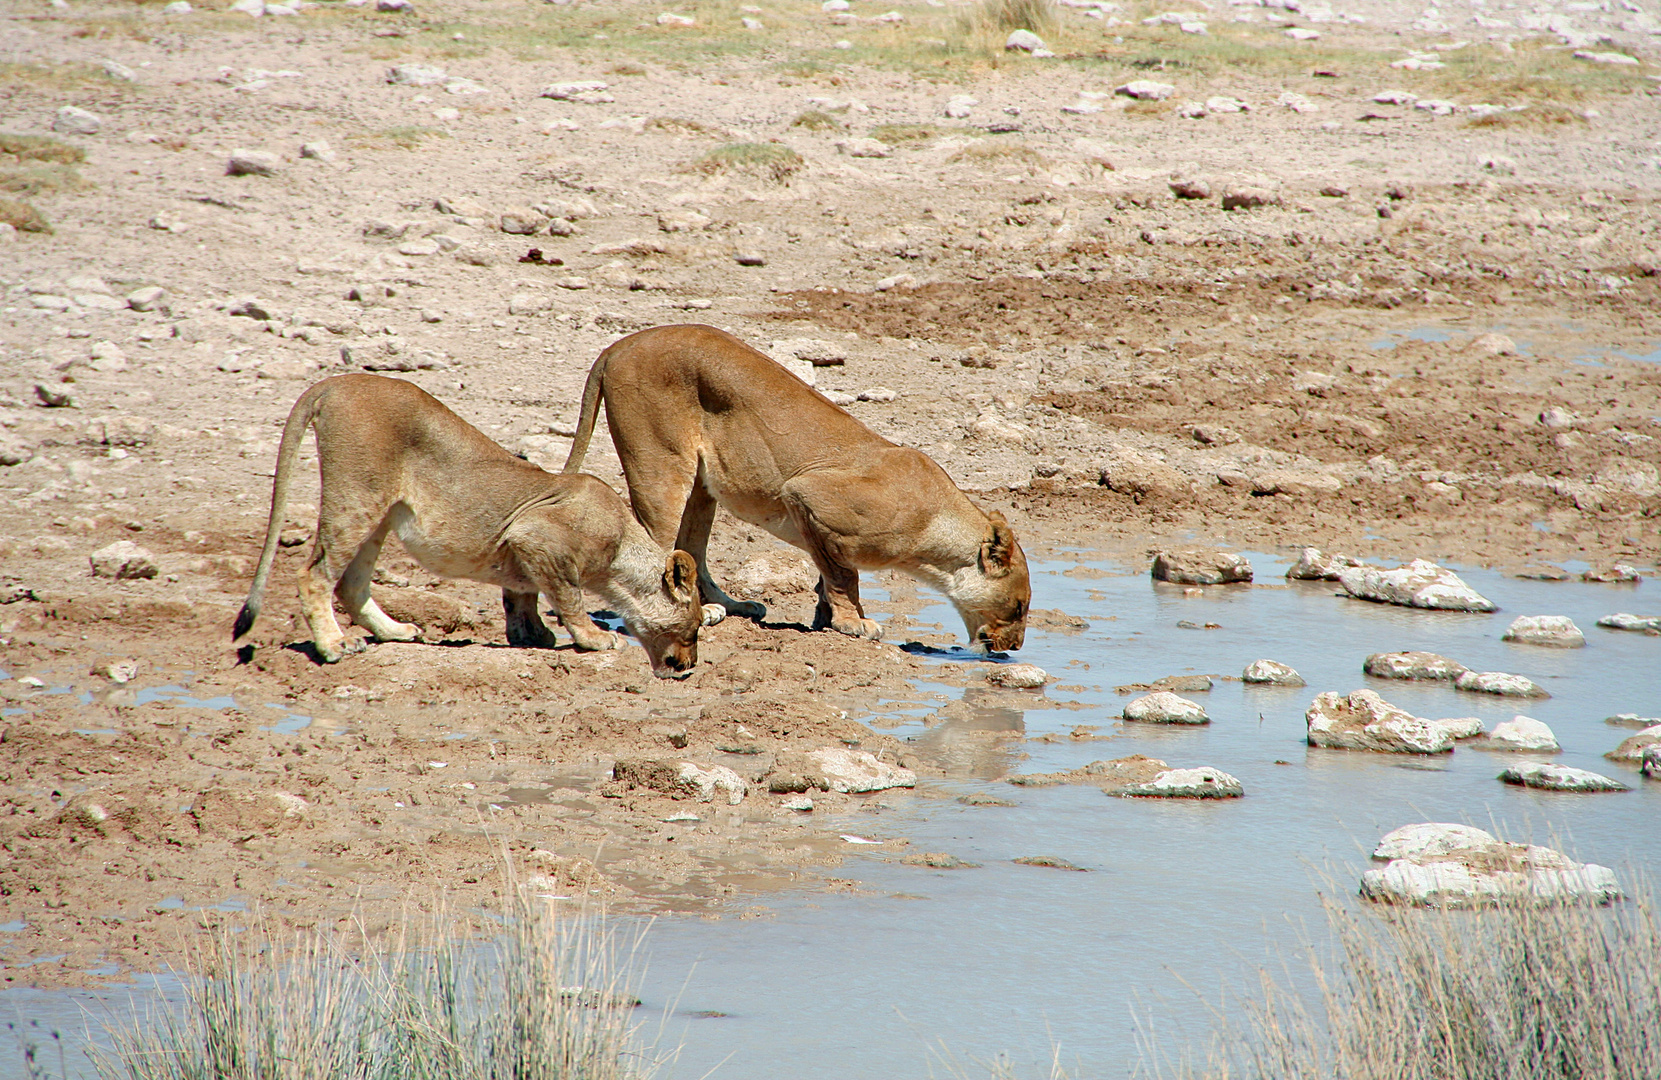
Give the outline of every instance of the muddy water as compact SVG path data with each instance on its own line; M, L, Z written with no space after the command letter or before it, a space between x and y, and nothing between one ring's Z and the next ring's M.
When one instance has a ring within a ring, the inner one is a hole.
M642 1023L681 1049L669 1077L920 1077L944 1074L946 1053L961 1063L1005 1056L1022 1076L1046 1076L1052 1054L1085 1077L1126 1077L1136 1059L1138 1022L1169 1052L1208 1035L1212 1006L1248 985L1261 965L1295 967L1302 942L1322 939L1317 889L1349 894L1382 833L1414 820L1466 821L1513 839L1548 843L1630 874L1661 869L1661 785L1601 757L1631 731L1604 723L1615 712L1661 715L1661 639L1596 628L1602 614L1661 611L1656 584L1621 586L1521 581L1473 570L1464 578L1503 608L1494 616L1422 612L1339 599L1329 583L1282 583L1284 559L1254 554L1260 585L1210 588L1200 595L1085 560L1034 565L1035 603L1089 619L1083 632L1030 631L1020 656L1060 678L1043 692L999 693L934 684L866 719L914 744L952 774L917 793L876 794L855 813L801 825L868 840L910 839L903 851L846 842L848 892L788 894L752 906L753 919L659 918L649 934ZM1420 716L1481 716L1489 727L1520 712L1547 722L1567 749L1554 760L1624 778L1633 792L1583 796L1517 790L1494 779L1512 757L1466 749L1432 759L1314 750L1303 744L1303 712L1316 692L1370 687ZM1088 787L1025 789L998 780L1006 772L1050 772L1136 752L1177 766L1214 765L1244 781L1247 797L1218 804L1119 800ZM1477 669L1524 673L1554 694L1550 700L1524 703L1362 676L1367 653L1412 648L1441 652ZM1212 725L1179 729L1119 724L1120 685L1187 673L1217 676L1212 691L1187 695L1206 704ZM98 1021L136 999L125 989L108 994L0 992L1 1020L26 1017L80 1031L83 1003ZM1569 614L1588 635L1586 649L1558 650L1502 643L1502 630L1519 614ZM1249 686L1228 678L1259 657L1292 664L1310 684L1297 690ZM946 871L902 864L904 853L940 851L980 866ZM911 625L960 625L943 604L912 616ZM1014 864L1023 856L1055 856L1086 872ZM0 1078L22 1072L0 1029ZM965 805L960 796L991 797L1014 805Z
M1260 585L1210 588L1198 599L1139 574L1099 576L1104 568L1062 563L1035 567L1035 603L1091 620L1083 633L1030 632L1021 656L1061 678L1022 712L1003 704L932 726L912 708L895 713L893 732L937 753L962 778L941 785L948 793L993 795L1015 806L968 806L949 799L876 796L872 803L893 807L837 821L837 830L869 838L910 837L912 851L945 851L980 868L936 871L854 847L840 875L860 882L860 894L792 898L768 904L770 919L720 923L660 922L652 933L648 1000L678 1003L666 1032L685 1044L672 1076L762 1078L788 1071L808 1075L924 1077L941 1071L938 1046L965 1060L1007 1056L1023 1076L1045 1076L1052 1052L1086 1076L1125 1077L1136 1059L1136 1018L1166 1052L1206 1035L1219 993L1246 987L1260 966L1295 962L1302 942L1322 937L1317 889L1350 893L1378 836L1404 823L1428 820L1466 822L1631 872L1661 870L1661 785L1600 756L1631 732L1603 722L1611 713L1661 714L1661 639L1597 629L1596 618L1617 611L1661 611L1655 588L1521 581L1473 570L1463 576L1503 609L1493 616L1422 612L1337 598L1331 583L1282 583L1284 559L1254 555ZM1303 745L1304 711L1315 693L1368 687L1423 717L1481 716L1489 727L1520 712L1549 723L1566 749L1552 760L1617 776L1635 786L1626 794L1585 796L1518 790L1494 779L1514 756L1465 749L1432 759L1317 750ZM1175 766L1214 765L1242 779L1247 797L1218 804L1120 800L1086 787L1027 789L974 777L1065 769L1133 753L1152 754ZM1219 679L1211 692L1187 695L1205 704L1214 722L1200 729L1114 724L1127 695L1113 687L1175 674L1234 676L1258 657L1292 664L1310 686L1278 690ZM1477 669L1524 673L1552 692L1551 700L1526 703L1362 676L1366 654L1411 648L1441 652ZM1570 614L1589 636L1586 649L1558 650L1502 643L1503 629L1519 614ZM1013 858L1056 855L1088 873L1014 864ZM1066 737L1081 723L1112 739L1082 743ZM952 627L951 612L940 607L917 617ZM1025 734L1025 742L985 737L997 731Z

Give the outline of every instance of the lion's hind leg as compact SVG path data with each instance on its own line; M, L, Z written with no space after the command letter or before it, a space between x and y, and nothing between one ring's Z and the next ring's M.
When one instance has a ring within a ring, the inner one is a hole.
M378 641L416 641L421 639L421 628L413 624L400 622L387 615L369 593L373 570L388 532L394 524L394 518L402 509L401 505L392 509L358 544L356 552L334 588L354 623L364 628Z

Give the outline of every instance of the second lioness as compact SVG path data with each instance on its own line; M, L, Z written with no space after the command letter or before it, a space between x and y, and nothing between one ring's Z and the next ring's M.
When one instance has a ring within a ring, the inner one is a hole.
M705 553L716 505L810 553L821 575L815 624L857 636L880 637L880 626L864 616L858 593L859 569L899 569L944 592L964 620L970 641L1002 650L1020 648L1031 591L1025 557L1003 515L979 510L928 456L880 437L768 357L721 330L701 325L671 325L642 331L615 342L602 353L589 373L566 473L581 468L602 399L636 515L656 541L689 551L697 560L699 582L713 619L725 612L760 618L765 608L731 599L710 577Z
M280 441L266 539L250 592L234 626L233 640L249 632L257 616L278 543L291 475L307 427L316 432L320 475L319 515L312 557L298 575L302 607L320 658L335 662L351 649L335 618L330 593L338 595L352 619L378 640L415 641L420 628L391 619L372 599L368 585L385 536L394 531L412 556L433 573L501 586L510 645L552 647L555 638L538 615L538 594L546 595L580 649L609 649L620 643L616 635L595 625L583 606L583 590L590 587L616 609L645 648L655 674L666 677L688 674L696 662L696 640L701 621L694 560L684 551L667 552L652 542L613 489L590 475L552 474L514 456L411 382L353 373L327 379L306 390L290 412Z

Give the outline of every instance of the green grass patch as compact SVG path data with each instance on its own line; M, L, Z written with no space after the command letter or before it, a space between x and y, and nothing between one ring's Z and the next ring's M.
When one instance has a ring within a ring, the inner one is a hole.
M31 204L22 200L0 197L0 223L8 224L20 232L52 233L53 229L45 217Z
M799 154L787 147L771 143L737 142L716 147L688 166L688 170L709 176L734 173L753 176L775 183L783 183L806 165Z

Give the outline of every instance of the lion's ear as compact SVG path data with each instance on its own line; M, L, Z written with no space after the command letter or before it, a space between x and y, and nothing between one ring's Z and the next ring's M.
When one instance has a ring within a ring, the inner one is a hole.
M673 550L667 558L663 581L664 586L669 595L677 602L683 604L695 603L698 599L697 572L696 562L690 554L681 550Z
M1016 542L1014 534L1001 512L994 510L987 515L991 526L991 534L981 545L979 563L982 570L988 577L995 578L1007 575L1011 570Z

